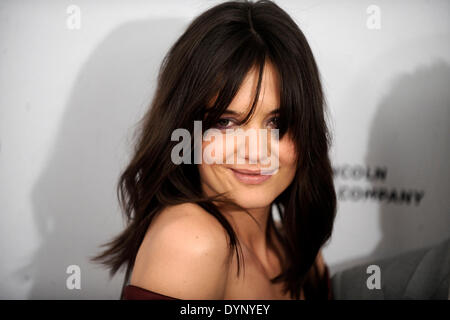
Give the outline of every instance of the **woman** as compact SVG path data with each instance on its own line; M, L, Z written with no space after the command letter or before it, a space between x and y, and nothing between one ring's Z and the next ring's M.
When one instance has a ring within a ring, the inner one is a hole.
M127 229L107 244L108 248L94 259L110 267L111 277L124 265L126 270L122 299L297 299L330 298L328 272L320 253L321 248L331 235L336 207L336 199L328 153L330 140L324 116L325 104L319 72L310 48L302 32L286 12L270 1L231 1L212 7L194 20L171 48L161 66L157 88L151 105L141 124L134 156L118 182L118 195L128 221ZM179 142L173 132L180 128L194 136L195 121L201 121L202 130L217 129L225 142L232 129L266 129L271 147L276 144L276 168L266 172L259 148L255 158L247 144L243 149L235 143L222 149L213 144L211 155L225 151L224 158L236 160L228 162L192 161L200 147L202 157L211 151L211 143L220 141L220 136L209 140L204 136L199 145L192 139L189 147L179 154L185 161L173 161ZM272 208L277 208L280 218L278 223L274 222Z

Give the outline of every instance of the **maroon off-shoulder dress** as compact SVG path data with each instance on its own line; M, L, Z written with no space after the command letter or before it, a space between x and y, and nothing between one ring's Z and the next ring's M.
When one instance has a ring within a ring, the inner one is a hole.
M157 293L137 286L131 285L126 285L123 292L122 300L181 300L176 298L175 298Z

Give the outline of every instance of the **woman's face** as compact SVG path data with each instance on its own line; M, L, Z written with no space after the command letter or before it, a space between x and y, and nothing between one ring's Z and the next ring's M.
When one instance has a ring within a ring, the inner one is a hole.
M274 112L279 107L279 87L276 72L272 64L266 62L261 85L261 89L256 108L247 124L239 125L239 120L244 119L248 112L255 93L258 77L256 70L252 69L245 78L239 91L215 127L223 133L222 146L218 145L215 137L209 141L202 141L202 154L208 154L215 155L216 151L221 151L220 156L224 155L223 161L210 164L207 164L204 157L198 166L203 189L208 197L219 193L228 192L228 196L236 203L245 208L249 209L264 208L268 206L289 186L293 179L296 171L297 159L294 144L287 132L282 139L271 139L270 129L277 129L277 121L278 113ZM259 129L266 129L268 133L267 138L268 149L265 154L278 157L275 165L272 157L271 168L266 162L259 143L255 152L249 147L251 138L247 138L247 144L243 147L234 138L230 138L230 133L226 133L226 129L241 129L246 132L257 132L258 138L261 134ZM257 172L263 170L263 175L248 175L249 171ZM274 142L278 145L278 150L272 147ZM278 170L273 170L274 164ZM215 144L206 148L210 143ZM231 162L226 159L233 159Z

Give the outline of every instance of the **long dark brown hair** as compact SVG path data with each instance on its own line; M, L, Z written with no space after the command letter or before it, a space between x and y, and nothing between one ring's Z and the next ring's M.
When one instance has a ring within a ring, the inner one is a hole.
M165 207L188 202L196 203L217 219L225 229L229 237L230 252L237 251L239 273L239 242L233 229L214 200L226 202L225 197L206 197L201 189L201 183L197 165L191 164L174 164L170 158L172 147L179 142L171 141L171 133L178 128L186 128L192 135L194 120L201 120L204 131L213 126L233 99L247 73L254 67L259 73L257 89L250 111L243 122L248 121L258 99L264 65L268 60L274 65L279 76L280 95L279 132L281 139L288 131L294 142L298 156L297 171L292 182L272 203L278 208L281 220L281 229L278 233L271 214L269 218L266 236L268 243L272 245L269 232L272 228L283 247L286 258L282 260L282 272L272 282L284 282L284 289L292 298L299 299L302 286L308 284L310 272L320 248L331 236L336 208L336 199L331 166L328 153L331 141L325 118L326 106L317 65L305 36L290 16L274 2L264 0L255 2L245 1L230 1L214 6L195 18L165 56L158 74L158 85L149 109L139 124L133 158L120 177L117 189L118 198L126 218L127 226L123 232L103 246L108 248L92 259L109 267L111 277L125 265L126 269L124 285L128 280L139 248L153 217ZM206 113L207 103L213 99L215 104Z

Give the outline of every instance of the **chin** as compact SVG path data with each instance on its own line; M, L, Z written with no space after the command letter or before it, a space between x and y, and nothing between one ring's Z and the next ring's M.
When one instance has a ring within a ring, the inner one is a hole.
M265 193L257 189L252 190L237 190L230 194L233 201L244 208L248 209L252 209L263 208L271 205L273 201L274 201L276 197L270 194Z

